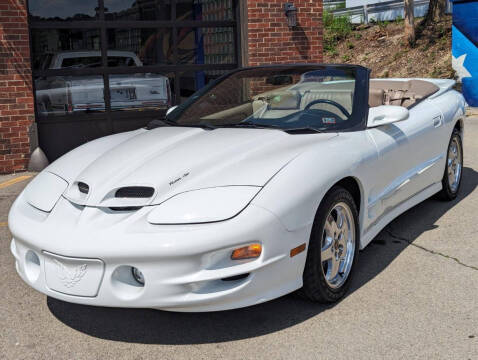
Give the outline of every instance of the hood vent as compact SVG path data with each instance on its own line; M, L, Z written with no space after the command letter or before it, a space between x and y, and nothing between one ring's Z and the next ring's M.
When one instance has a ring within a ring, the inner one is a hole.
M138 210L142 208L141 206L130 206L128 207L110 207L109 209L113 211L124 212L129 212Z
M131 187L125 187L121 188L116 191L115 196L117 198L149 198L153 196L154 192L154 188L150 187L146 187L135 186Z
M78 189L81 193L86 194L90 193L89 192L89 187L86 183L82 182L78 182Z

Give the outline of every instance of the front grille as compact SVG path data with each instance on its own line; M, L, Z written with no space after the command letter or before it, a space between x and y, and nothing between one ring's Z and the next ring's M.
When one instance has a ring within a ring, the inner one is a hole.
M146 187L135 186L131 187L127 187L121 188L116 191L115 196L117 198L149 198L153 196L154 192L154 188L150 187Z
M88 194L89 192L89 186L87 184L82 182L78 182L78 188L80 192L84 194Z

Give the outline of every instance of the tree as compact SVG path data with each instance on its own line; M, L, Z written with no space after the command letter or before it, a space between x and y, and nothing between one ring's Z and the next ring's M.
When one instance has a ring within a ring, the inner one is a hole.
M404 14L405 34L406 38L409 44L412 46L415 44L416 36L415 32L414 19L414 0L405 0L404 3Z
M447 0L430 0L429 4L429 8L426 16L424 20L425 24L430 24L435 23L439 21L444 17L447 7Z

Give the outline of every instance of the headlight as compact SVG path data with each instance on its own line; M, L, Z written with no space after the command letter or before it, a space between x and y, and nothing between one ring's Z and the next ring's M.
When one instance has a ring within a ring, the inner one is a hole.
M67 182L55 174L49 172L43 171L36 176L27 186L24 193L26 201L35 208L47 212L51 212L51 211L61 196L68 186Z
M225 187L220 187L197 190L182 193L173 197L161 204L149 214L147 220L153 224L180 224L203 223L226 220L235 216L245 208L259 191L262 188L254 186L227 186Z

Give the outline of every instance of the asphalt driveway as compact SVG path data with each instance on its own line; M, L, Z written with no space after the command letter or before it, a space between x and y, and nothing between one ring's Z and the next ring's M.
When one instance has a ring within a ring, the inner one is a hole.
M465 164L461 194L454 202L446 203L430 199L410 210L391 223L360 255L358 272L349 294L343 301L332 306L318 305L290 296L249 308L224 312L200 314L186 314L147 310L101 308L69 304L39 294L22 282L15 272L13 258L9 252L10 235L6 225L8 209L15 198L29 180L26 173L0 177L0 359L256 359L400 359L478 359L478 118L468 118L465 127Z

